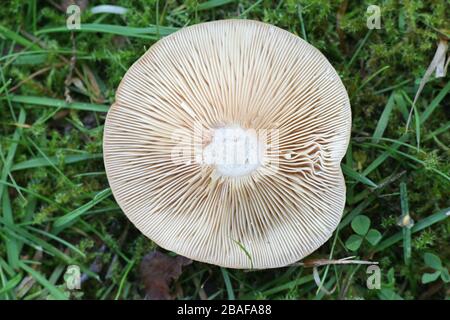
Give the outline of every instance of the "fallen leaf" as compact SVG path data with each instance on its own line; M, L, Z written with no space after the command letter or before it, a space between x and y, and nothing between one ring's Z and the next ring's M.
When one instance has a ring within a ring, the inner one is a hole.
M192 261L185 257L181 256L171 257L158 251L154 251L144 256L140 266L140 272L144 285L146 293L146 299L153 300L172 300L173 296L170 291L170 284L180 276L182 272L182 267L190 264Z

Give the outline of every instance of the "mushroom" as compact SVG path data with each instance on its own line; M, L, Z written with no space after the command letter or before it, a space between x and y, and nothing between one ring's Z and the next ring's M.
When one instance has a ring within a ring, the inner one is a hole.
M115 198L125 214L142 233L160 246L194 260L231 268L250 268L261 269L285 266L301 259L317 249L328 240L340 221L345 203L345 183L340 165L348 145L351 126L351 112L347 92L335 70L318 50L297 36L272 25L248 20L226 20L204 23L184 28L158 41L127 71L117 91L115 101L107 115L104 133L104 158L107 176Z

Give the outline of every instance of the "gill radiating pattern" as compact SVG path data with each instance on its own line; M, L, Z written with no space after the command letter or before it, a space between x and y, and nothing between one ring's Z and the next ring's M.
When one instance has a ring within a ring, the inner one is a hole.
M139 230L162 247L196 260L232 268L269 268L287 265L305 257L328 240L341 218L345 201L345 184L339 164L346 151L350 133L351 120L350 107L346 91L334 69L319 51L298 37L274 26L254 21L228 20L201 24L183 29L161 40L150 48L127 72L116 94L116 99L107 116L104 138L104 154L107 176L116 199L123 211ZM175 147L191 148L198 147L205 141L195 142L192 138L195 121L208 130L233 123L248 129L279 129L279 152L271 152L266 156L278 166L261 166L249 175L238 177L222 177L216 173L214 166L195 163L187 155L178 162L172 161L172 153ZM186 139L181 142L173 138L175 132ZM240 245L251 255L251 261Z

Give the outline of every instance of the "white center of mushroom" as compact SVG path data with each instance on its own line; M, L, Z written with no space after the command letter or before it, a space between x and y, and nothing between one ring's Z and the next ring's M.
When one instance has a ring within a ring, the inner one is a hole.
M206 146L203 151L203 160L205 164L211 165L215 165L218 173L224 176L230 176L235 177L249 174L258 168L262 162L263 147L259 141L256 131L251 129L245 130L238 126L222 127L214 130L211 143Z

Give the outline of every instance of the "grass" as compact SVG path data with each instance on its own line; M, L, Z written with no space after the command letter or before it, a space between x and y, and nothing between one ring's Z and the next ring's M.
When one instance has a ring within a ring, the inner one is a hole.
M227 18L254 19L271 23L302 37L324 53L338 72L351 97L353 125L351 142L342 166L347 183L347 203L342 221L330 240L308 258L338 259L354 255L358 258L379 261L382 274L381 290L369 290L364 286L367 276L365 267L350 265L321 267L317 270L322 288L318 288L311 268L296 266L264 271L247 271L226 269L196 262L186 267L177 282L177 298L184 299L382 299L448 299L450 293L441 280L428 284L421 284L421 276L426 270L423 257L428 251L439 256L444 266L449 265L450 149L449 77L433 78L425 86L416 104L412 103L420 81L437 48L438 30L446 28L446 3L418 0L401 3L386 0L382 5L382 30L367 30L365 16L367 5L349 1L346 8L341 1L268 1L211 0L207 1L135 1L132 6L123 0L114 3L129 9L126 15L92 14L86 9L81 16L82 28L73 32L66 29L64 13L49 2L15 0L4 4L0 16L0 299L140 299L145 295L139 275L139 264L145 254L156 247L131 226L111 195L102 160L102 138L105 115L114 100L114 93L125 71L157 40L183 27L197 23ZM364 245L354 254L343 245L352 232L350 224L354 217L363 214L371 219L371 225L382 233L382 240L374 248ZM64 272L69 265L78 265L85 277L81 292L68 291L64 283ZM415 222L410 228L396 224L406 215ZM89 0L90 7L101 3ZM342 17L336 25L337 12ZM66 102L67 92L73 101Z

